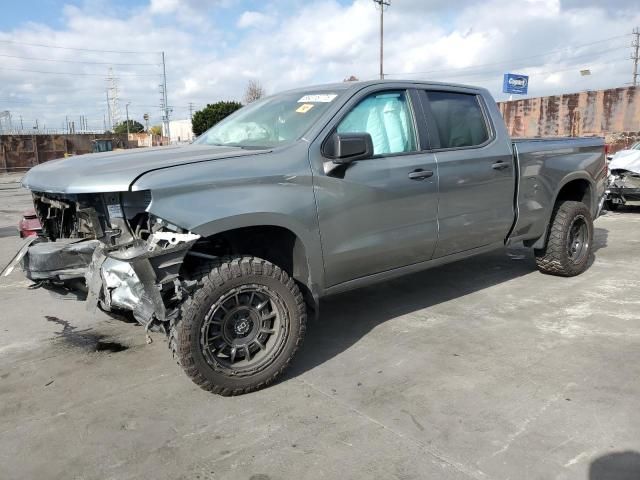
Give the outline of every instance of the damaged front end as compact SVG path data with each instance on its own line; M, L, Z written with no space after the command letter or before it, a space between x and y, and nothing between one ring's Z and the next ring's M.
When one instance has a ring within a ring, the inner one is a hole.
M151 215L148 210L152 199L149 191L97 194L80 194L68 195L33 192L35 210L42 225L42 235L29 240L6 270L10 271L20 260L27 277L38 285L62 294L71 294L87 300L87 308L92 309L98 307L107 312L131 312L137 321L148 328L157 326L161 328L177 314L179 304L190 285L179 276L186 253L201 237Z
M640 173L621 169L612 169L609 177L608 196L609 202L616 205L623 205L629 202L636 202L640 201Z
M177 307L182 301L186 286L180 279L180 269L187 252L201 236L189 232L181 233L160 228L149 235L146 240L135 240L126 244L111 246L101 245L96 248L86 273L87 295L88 306L98 306L105 311L128 310L132 312L137 321L148 327L155 321L162 325L177 313Z

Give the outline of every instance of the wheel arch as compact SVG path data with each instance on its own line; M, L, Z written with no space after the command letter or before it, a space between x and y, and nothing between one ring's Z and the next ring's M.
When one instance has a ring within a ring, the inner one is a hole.
M307 303L317 314L322 278L322 266L321 253L314 243L311 235L284 215L263 213L265 214L247 214L216 220L193 229L194 233L201 235L212 247L225 249L224 254L251 255L265 259L277 265L288 273L300 286ZM196 243L192 248L198 248Z
M544 234L534 240L525 241L525 245L538 249L544 248L547 242L550 227L555 206L561 201L571 200L582 202L589 208L590 212L594 215L597 207L596 196L596 188L593 180L587 172L573 172L562 179L559 183L553 198L553 202L550 202L546 217Z

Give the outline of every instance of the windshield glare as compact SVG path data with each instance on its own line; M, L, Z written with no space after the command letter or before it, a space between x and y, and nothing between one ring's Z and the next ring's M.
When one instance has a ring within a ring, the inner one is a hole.
M340 94L334 91L317 91L306 93L290 93L277 95L257 101L239 110L212 127L195 140L196 144L235 146L247 148L267 148L284 145L299 139Z

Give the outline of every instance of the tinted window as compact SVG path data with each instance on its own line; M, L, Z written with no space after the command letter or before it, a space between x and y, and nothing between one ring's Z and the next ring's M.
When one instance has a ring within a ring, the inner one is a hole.
M416 142L412 119L408 102L404 91L388 91L373 94L367 97L352 109L340 123L337 128L338 133L369 133L372 138L374 149L374 154L390 154L416 151Z
M427 92L431 109L439 134L441 148L457 148L481 145L489 139L489 134L483 113L476 95L447 92Z

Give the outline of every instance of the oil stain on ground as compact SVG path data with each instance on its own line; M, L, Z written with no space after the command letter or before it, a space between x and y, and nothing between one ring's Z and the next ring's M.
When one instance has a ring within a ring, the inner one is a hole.
M110 352L120 352L128 349L129 347L113 340L105 340L104 336L85 330L77 330L77 327L71 326L68 321L52 316L46 316L45 319L49 322L54 323L62 327L62 330L56 333L63 342L71 346L91 352L99 352L103 351Z

